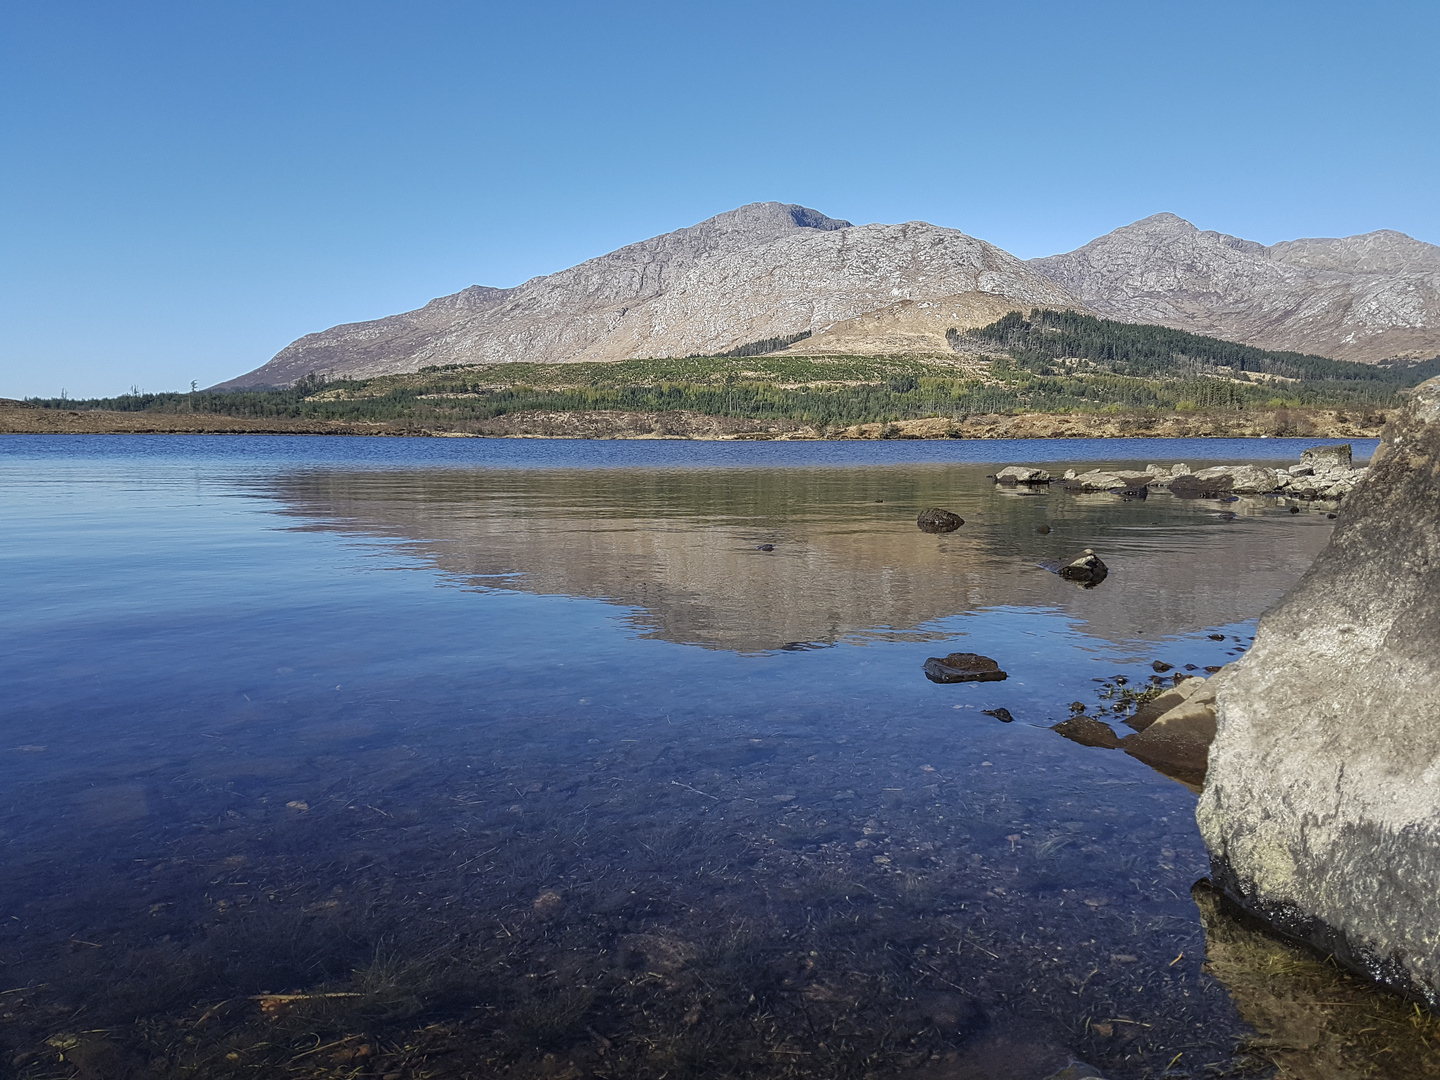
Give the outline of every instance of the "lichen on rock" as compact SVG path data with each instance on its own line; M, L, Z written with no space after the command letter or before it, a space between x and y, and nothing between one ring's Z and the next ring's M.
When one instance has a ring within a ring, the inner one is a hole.
M1368 474L1349 495L1331 541L1296 587L1262 619L1251 651L1234 669L1217 696L1217 733L1197 817L1211 856L1215 882L1243 907L1292 937L1310 942L1352 969L1440 1008L1440 378L1416 388L1409 405L1388 423ZM1340 461L1306 461L1310 466L1344 466Z

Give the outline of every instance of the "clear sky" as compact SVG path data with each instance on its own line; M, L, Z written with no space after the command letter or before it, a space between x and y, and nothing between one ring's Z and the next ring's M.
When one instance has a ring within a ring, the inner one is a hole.
M1158 210L1261 242L1392 228L1440 244L1440 3L1096 2L658 3L311 0L5 0L0 22L0 396L86 396L211 384L256 367L299 334L408 309L473 283L507 286L754 200L794 201L855 222L923 220L968 231L1026 258L1066 250Z

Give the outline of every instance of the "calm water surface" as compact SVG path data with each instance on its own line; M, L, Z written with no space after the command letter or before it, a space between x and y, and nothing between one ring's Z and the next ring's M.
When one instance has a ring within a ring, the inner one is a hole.
M1303 442L1285 440L971 443L602 443L253 437L6 437L0 443L0 676L6 689L0 729L0 1046L16 1076L761 1077L1045 1077L1075 1058L1119 1077L1265 1075L1244 1004L1202 967L1207 939L1190 888L1207 870L1189 790L1120 753L1075 746L1048 729L1077 703L1117 722L1116 686L1146 686L1155 660L1200 670L1240 656L1258 615L1298 578L1330 535L1327 515L1257 498L1231 504L995 489L995 465L1296 460ZM953 651L983 652L1010 673L1002 683L932 685L922 662ZM1101 587L1083 591L1036 567L1090 546L1112 569ZM967 519L947 537L918 532L915 513L936 504Z

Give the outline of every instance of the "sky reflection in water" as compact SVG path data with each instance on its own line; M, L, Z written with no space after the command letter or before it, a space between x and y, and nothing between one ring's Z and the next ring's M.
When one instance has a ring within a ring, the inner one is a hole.
M1181 1048L1190 1076L1233 1058L1243 1025L1224 989L1200 972L1205 940L1188 889L1206 870L1189 791L1122 755L1075 746L1047 729L1116 674L1143 684L1154 658L1202 667L1232 660L1260 612L1299 576L1329 535L1328 518L1243 499L1228 523L1214 503L999 491L985 477L998 462L1116 461L1117 444L612 444L162 437L154 439L14 439L0 446L7 603L1 625L5 951L8 986L29 987L3 1023L22 1075L42 1075L46 1043L80 1008L123 1061L223 1075L285 1064L313 1031L412 1075L429 1075L845 1076L904 1066L917 1076L1042 1076L1077 1055L1117 1077L1156 1076ZM991 655L1011 674L1004 683L935 686L920 671L926 657L956 650ZM1142 460L1298 458L1299 443L1138 446ZM1112 568L1100 589L1078 590L1035 564L1093 546ZM968 523L948 537L918 532L914 514L932 504L956 510ZM248 994L353 993L258 1009ZM229 1034L184 1038L212 1006ZM1018 722L1002 725L981 711L1004 706Z

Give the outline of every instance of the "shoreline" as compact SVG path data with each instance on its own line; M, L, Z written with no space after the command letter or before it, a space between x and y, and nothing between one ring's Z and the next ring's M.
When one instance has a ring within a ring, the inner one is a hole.
M483 421L443 426L391 421L366 421L239 417L198 413L134 413L97 410L62 410L22 406L0 408L0 434L344 435L373 437L745 441L874 441L894 439L1235 438L1239 437L1376 438L1382 427L1333 409L1158 414L1040 413L973 415L962 419L928 418L821 427L786 419L761 421L688 412L651 413L608 411L513 413Z

